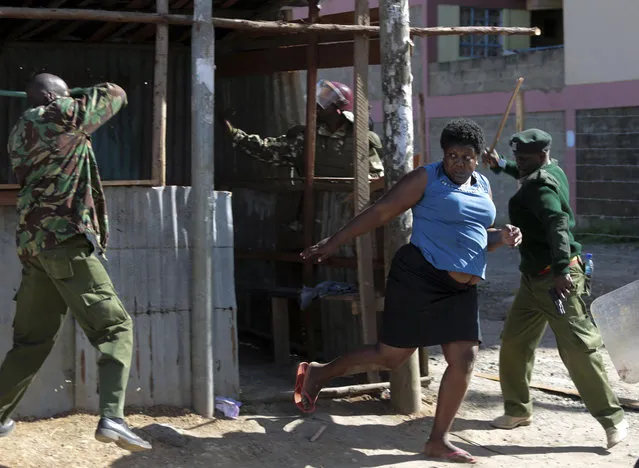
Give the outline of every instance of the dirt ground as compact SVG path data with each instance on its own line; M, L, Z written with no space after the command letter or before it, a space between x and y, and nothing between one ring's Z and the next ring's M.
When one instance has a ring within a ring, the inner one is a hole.
M424 391L424 406L421 415L408 417L394 414L388 401L368 396L342 400L320 400L315 415L301 417L290 403L244 405L239 420L206 420L185 410L158 407L141 414L134 412L128 416L129 423L154 443L153 451L142 454L131 454L93 440L96 419L95 415L75 414L39 421L20 421L13 437L0 440L0 468L55 467L110 467L119 468L158 467L327 467L442 467L450 464L425 460L420 451L431 427L437 388L445 365L438 349L432 349L430 367L433 382ZM605 432L586 411L580 400L534 390L535 420L533 425L511 431L492 430L487 422L501 412L499 383L475 376L460 414L453 427L452 441L478 457L480 467L632 467L639 456L639 413L630 411L626 414L632 430L627 440L609 452L604 449ZM504 316L517 288L517 255L515 251L502 250L491 255L488 280L481 286L482 322L484 338L475 372L497 374L498 338ZM639 245L588 245L595 259L594 293L599 295L639 278ZM534 382L566 388L574 388L560 360L551 334L547 333L538 351ZM292 384L291 369L277 369L268 362L241 370L243 382L255 383L267 375L284 387ZM619 396L639 400L639 386L621 383L606 353L609 376ZM152 424L167 424L181 431L170 438L159 435ZM314 443L309 440L323 425L326 429ZM243 354L251 353L250 347L243 346Z

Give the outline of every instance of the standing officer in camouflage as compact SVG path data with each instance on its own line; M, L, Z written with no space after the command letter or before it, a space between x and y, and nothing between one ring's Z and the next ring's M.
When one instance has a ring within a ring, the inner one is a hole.
M69 90L63 79L53 75L39 74L32 80L27 91L30 108L22 115L9 136L8 150L12 167L20 186L18 201L17 251L22 263L22 279L16 298L13 344L0 368L0 437L8 435L16 426L10 417L52 348L68 307L92 345L99 350L100 419L95 435L97 440L133 451L151 449L150 444L140 438L129 429L122 416L132 354L133 336L132 320L117 296L108 274L94 253L103 254L107 245L108 227L104 196L90 135L111 118L127 103L126 93L119 86L107 83L84 89Z
M533 368L535 351L548 323L555 334L559 353L588 410L606 430L608 449L619 443L628 435L628 424L618 400L609 385L600 349L603 343L599 332L589 316L581 296L590 293L580 255L582 246L575 241L572 231L575 224L569 201L569 184L565 173L550 156L551 135L535 128L512 135L510 143L516 162L504 160L495 152L483 154L483 159L495 173L505 172L522 182L520 189L509 201L510 222L520 227L523 237L520 252L521 285L504 324L500 354L500 379L504 402L505 414L492 421L493 426L502 429L509 429L532 424L532 403L529 388ZM565 314L558 313L550 294L551 289L563 300Z
M353 94L351 89L343 83L321 80L317 86L317 118L316 165L315 173L317 177L353 177L353 124L354 120L353 109ZM289 166L297 168L302 174L305 141L304 126L293 127L283 136L264 138L257 135L250 135L238 128L234 128L228 120L224 120L226 130L232 138L233 145L255 159L278 166ZM383 166L377 151L382 147L380 139L373 131L369 131L369 178L376 182L372 184L373 191L383 187Z

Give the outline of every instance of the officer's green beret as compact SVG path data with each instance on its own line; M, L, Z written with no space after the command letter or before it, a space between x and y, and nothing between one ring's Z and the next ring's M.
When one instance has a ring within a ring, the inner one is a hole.
M535 153L543 151L550 148L552 140L552 136L543 130L535 129L528 129L512 135L510 142L510 146L513 152L530 153Z

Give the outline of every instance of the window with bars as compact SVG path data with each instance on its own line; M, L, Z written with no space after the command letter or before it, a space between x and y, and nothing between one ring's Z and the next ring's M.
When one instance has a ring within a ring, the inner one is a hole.
M475 34L475 35L460 36L459 51L460 57L469 58L477 58L493 56L501 56L503 48L503 36L499 35L487 35ZM466 7L460 7L460 26L502 26L503 19L502 10L497 9Z

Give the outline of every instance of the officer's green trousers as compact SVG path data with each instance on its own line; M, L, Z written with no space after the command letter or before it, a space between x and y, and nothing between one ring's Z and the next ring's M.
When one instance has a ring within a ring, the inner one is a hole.
M101 354L98 364L99 372L100 411L103 417L123 417L123 408L131 361L133 341L133 327L131 318L118 298L108 274L99 259L91 254L93 247L83 235L76 237L23 262L22 280L16 296L16 312L13 324L13 347L8 353L0 369L0 422L6 421L25 393L33 379L52 349L67 310L71 311L78 325L81 326L90 342Z
M575 265L570 272L576 288L564 304L565 315L558 314L548 292L553 285L552 273L539 276L522 275L520 287L506 320L502 336L499 370L506 414L515 417L531 416L532 404L529 387L533 369L535 352L548 323L554 332L559 353L589 412L606 428L619 423L624 417L623 411L609 384L602 357L599 349L602 345L601 335L588 314L582 296L586 291L586 279L581 265Z

